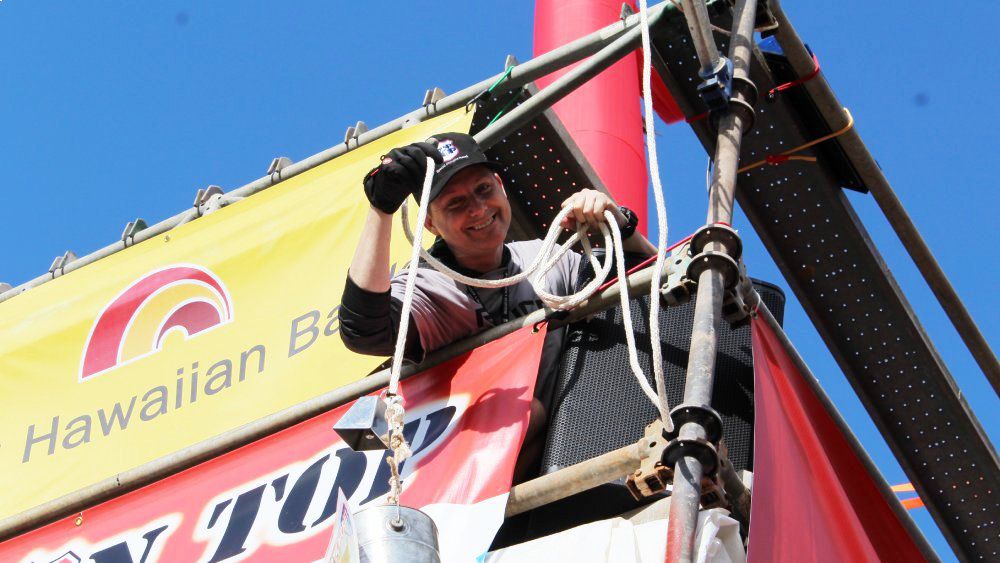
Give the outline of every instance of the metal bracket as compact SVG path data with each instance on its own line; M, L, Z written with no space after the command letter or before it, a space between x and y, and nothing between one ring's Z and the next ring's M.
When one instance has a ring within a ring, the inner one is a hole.
M753 128L755 119L755 113L754 108L758 101L758 91L755 83L747 78L739 77L732 78L732 90L734 95L730 98L728 106L729 111L741 114L742 119L741 134L745 135Z
M353 451L387 450L389 446L389 427L386 418L387 405L380 397L369 395L357 399L343 416L338 420L333 429Z
M135 235L147 228L147 224L142 218L137 218L136 220L128 222L123 231L121 237L125 247L128 247L135 244Z
M65 267L71 262L77 260L77 255L72 250L68 250L63 255L55 257L48 271L52 276L53 279L64 274L65 274Z
M739 265L739 279L735 287L725 293L722 308L722 314L733 328L742 324L753 314L760 302L759 294L753 289L752 282L748 276L745 264L740 260Z
M668 446L675 441L668 440L662 422L658 419L646 426L645 435L642 441L646 442L646 451L640 463L640 468L626 477L626 487L635 499L639 500L663 493L673 482L673 463L665 463ZM727 502L722 486L716 478L705 476L701 482L701 503L704 508L727 507Z
M710 407L693 404L680 404L673 408L670 413L671 418L674 424L675 431L667 436L675 439L680 429L685 423L695 422L704 428L707 440L713 444L718 444L722 438L723 432L721 415Z
M435 104L446 96L445 92L439 87L435 87L426 91L423 99L422 106L424 107Z
M742 242L737 231L728 225L718 223L701 227L691 238L689 252L697 255L693 260L699 261L699 265L688 267L687 276L696 281L701 272L714 261L723 267L726 289L721 313L732 326L737 326L744 322L758 302L751 298L751 294L756 295L747 274L745 265L741 259L743 248ZM731 260L720 258L724 254L717 252L705 252L706 248L713 244L722 246Z
M696 255L704 251L708 244L713 243L718 243L723 245L729 255L735 260L740 260L742 253L742 243L737 231L730 226L720 223L702 226L692 236L690 243L690 254Z
M688 278L687 273L691 259L689 248L690 243L686 243L674 251L668 258L669 266L666 279L661 286L660 292L662 301L669 307L683 304L690 300L692 290L696 286L696 281Z
M646 444L647 448L640 462L640 467L626 478L626 486L630 492L637 500L655 495L664 492L667 486L672 483L673 474L672 468L665 466L662 462L663 453L669 440L665 435L665 429L661 420L658 419L646 426L643 440Z
M361 145L358 137L369 130L367 126L364 122L359 120L355 125L347 128L344 138L344 142L349 150L351 149L351 140L354 140L354 149Z
M692 457L698 460L702 466L702 474L707 477L716 475L719 468L719 457L715 446L708 439L694 438L677 438L669 441L663 453L662 463L668 467L673 468L681 458Z
M707 72L703 70L699 72L699 76L702 80L697 89L699 95L708 107L710 112L714 113L726 110L732 97L733 75L733 64L730 59L720 56L712 70Z
M216 185L210 185L206 188L198 189L193 205L196 211L198 217L211 213L222 207L222 198L223 192L222 188Z
M729 62L729 70L713 74L698 87L699 94L709 107L710 115L709 122L713 130L717 132L721 116L729 112L739 113L743 118L741 122L741 134L745 135L754 127L755 115L754 109L758 100L758 91L755 83L747 78L732 76L732 62L723 57L719 60ZM724 85L720 84L721 79L728 82ZM705 78L705 74L699 73L700 77ZM711 101L705 95L711 96Z
M742 254L742 243L736 230L725 224L717 223L703 226L693 235L689 247L689 251L693 256L686 270L686 275L690 280L697 282L704 271L711 268L719 271L723 274L725 290L730 290L738 283L740 272L739 261ZM714 243L722 246L726 251L704 250Z
M280 156L273 159L268 168L267 173L272 179L273 182L281 179L281 171L285 168L294 163L289 157Z
M724 289L729 290L735 287L739 279L739 266L737 262L727 254L721 252L705 251L693 257L687 268L686 276L691 280L695 282L700 279L700 275L705 271L709 269L714 269L722 273L723 279Z

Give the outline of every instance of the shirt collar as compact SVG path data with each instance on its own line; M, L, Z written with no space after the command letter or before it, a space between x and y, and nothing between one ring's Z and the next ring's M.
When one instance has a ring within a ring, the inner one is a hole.
M489 272L480 272L460 265L454 255L447 243L440 237L436 237L436 239L428 251L430 255L436 258L450 268L464 275L472 277L480 277ZM504 244L501 262L499 269L506 269L511 261L511 254L510 250L506 244Z

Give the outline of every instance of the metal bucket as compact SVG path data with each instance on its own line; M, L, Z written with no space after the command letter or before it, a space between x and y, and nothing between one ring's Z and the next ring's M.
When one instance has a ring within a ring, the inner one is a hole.
M386 505L367 507L353 516L358 535L361 561L365 563L440 563L436 527L432 519L420 510L400 506L398 522L396 506Z

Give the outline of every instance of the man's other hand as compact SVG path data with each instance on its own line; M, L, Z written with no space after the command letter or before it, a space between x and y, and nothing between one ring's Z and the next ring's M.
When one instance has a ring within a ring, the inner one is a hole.
M604 211L609 209L614 215L619 227L626 225L626 218L619 210L618 205L605 193L591 189L584 189L572 195L561 204L561 208L571 207L572 211L562 221L561 226L566 229L575 230L579 224L586 224L596 231L599 223L605 223Z
M365 194L373 207L387 214L394 214L408 195L417 193L421 189L426 172L426 160L428 156L438 163L442 163L443 159L433 144L424 142L393 149L383 158L381 164L368 173L364 181Z

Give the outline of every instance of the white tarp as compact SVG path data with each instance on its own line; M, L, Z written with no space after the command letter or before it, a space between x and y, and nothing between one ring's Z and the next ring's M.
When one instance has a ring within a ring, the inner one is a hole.
M496 563L551 562L555 554L560 560L570 560L578 563L662 563L665 559L668 522L666 517L635 525L625 518L613 518L583 525L555 534L486 554L485 563ZM697 563L744 563L746 558L739 532L739 525L723 509L713 509L700 512L695 542Z

